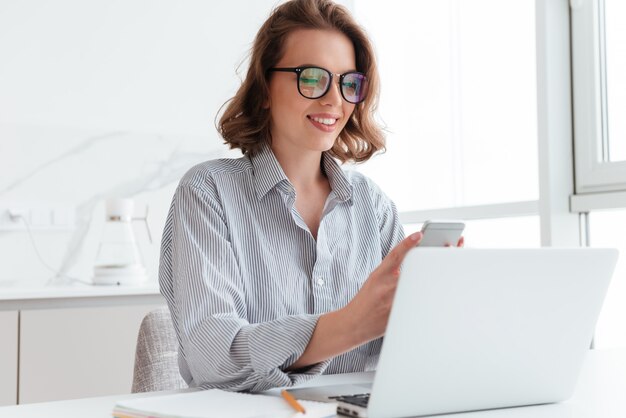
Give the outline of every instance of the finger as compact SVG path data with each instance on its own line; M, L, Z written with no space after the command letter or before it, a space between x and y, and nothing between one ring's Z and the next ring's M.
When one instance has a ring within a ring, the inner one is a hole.
M457 247L464 247L464 238L463 236L458 240Z
M417 245L418 245L422 238L422 232L417 232L412 234L407 237L397 245L392 250L385 259L383 264L387 264L387 268L393 270L391 271L398 269L402 263L407 253Z

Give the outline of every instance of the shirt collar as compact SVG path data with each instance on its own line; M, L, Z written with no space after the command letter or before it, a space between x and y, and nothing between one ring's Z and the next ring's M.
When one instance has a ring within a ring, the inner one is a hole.
M260 149L250 160L253 167L253 176L256 194L259 200L263 198L270 190L280 183L289 182L287 177L268 144L263 144Z
M264 144L256 154L250 158L253 169L253 178L256 194L259 200L263 198L268 192L280 184L284 184L290 190L294 190L287 177L268 144ZM331 188L340 201L347 201L352 198L353 188L347 176L333 157L326 152L322 153L322 167L329 181Z
M327 152L322 153L322 167L329 181L331 188L339 200L343 202L349 201L352 197L353 191L353 187L346 174L341 168L337 161Z

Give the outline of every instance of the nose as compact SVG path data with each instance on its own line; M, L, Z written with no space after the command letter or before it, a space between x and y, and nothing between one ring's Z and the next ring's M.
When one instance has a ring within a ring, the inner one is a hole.
M343 99L340 90L339 81L339 77L335 76L331 81L331 85L328 92L322 97L322 104L327 105L341 105Z

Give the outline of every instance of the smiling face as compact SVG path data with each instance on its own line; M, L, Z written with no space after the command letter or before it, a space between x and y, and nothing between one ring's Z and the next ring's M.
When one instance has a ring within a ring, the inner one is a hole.
M322 98L312 100L304 97L297 91L297 73L273 72L269 84L269 106L271 118L270 127L272 139L272 148L291 155L309 151L320 152L331 149L354 110L355 105L347 102L342 98L338 83L338 76L334 75L330 89ZM355 70L355 54L353 45L348 37L338 31L306 29L294 31L286 38L283 57L273 67L296 67L311 65L325 68L336 75Z

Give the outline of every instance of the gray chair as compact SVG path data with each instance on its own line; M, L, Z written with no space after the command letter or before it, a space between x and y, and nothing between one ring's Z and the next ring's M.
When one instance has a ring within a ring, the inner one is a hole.
M177 361L178 355L178 343L168 308L164 307L150 312L144 318L139 329L134 368L132 387L132 393L140 392L170 390L179 389L189 387L180 375Z

